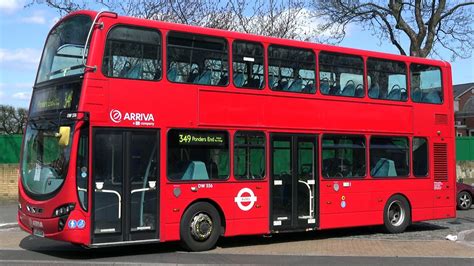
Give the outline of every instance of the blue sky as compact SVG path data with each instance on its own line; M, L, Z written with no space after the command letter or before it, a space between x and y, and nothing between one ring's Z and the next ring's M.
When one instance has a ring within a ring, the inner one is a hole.
M44 6L40 6L36 5L28 8L23 8L26 0L0 0L0 104L7 104L19 107L28 107L32 89L43 45L46 37L50 29L59 18L59 14L55 11ZM385 41L381 42L367 32L362 31L357 27L354 26L349 29L348 34L343 42L338 45L343 46L398 54L397 49L393 45L389 44ZM474 82L474 55L467 59L457 59L455 62L451 62L453 69L453 80L454 84L458 84ZM449 52L441 52L444 60L450 60Z

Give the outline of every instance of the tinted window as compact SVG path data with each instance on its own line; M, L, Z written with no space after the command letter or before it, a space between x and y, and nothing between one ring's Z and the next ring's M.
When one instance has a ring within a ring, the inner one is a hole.
M407 101L407 91L406 86L407 82L406 77L406 67L404 63L379 59L369 58L367 61L367 71L369 78L369 87L368 94L370 98L379 99L383 99L399 101Z
M227 60L228 56L227 45L225 39L208 36L176 32L171 32L168 34L167 55L168 59L167 64L168 68L167 73L168 80L174 82L224 86L228 84L228 64Z
M239 132L235 134L234 149L234 175L236 179L263 179L265 175L265 136L263 133L255 132Z
M364 90L364 80L363 82L364 66L363 59L360 57L335 53L321 52L319 55L319 68L320 90L322 94L331 95L336 95L354 97L362 97L365 95Z
M88 128L83 128L85 129L81 129L78 147L76 170L76 177L77 187L79 199L81 206L84 210L87 210L88 202L88 182L89 178L88 171L89 145L88 147L89 141Z
M229 175L229 144L227 131L214 131L174 130L170 130L168 134L168 155L167 159L168 169L168 178L171 180L179 180L188 181L195 180L226 179Z
M408 164L409 156L408 139L403 137L372 137L370 141L370 172L372 176L377 177L408 176L409 172Z
M112 29L108 34L107 39L102 68L104 75L111 77L134 79L153 80L157 80L161 79L162 72L161 63L161 37L158 31L149 29L125 27L126 26L119 26Z
M233 46L233 78L235 87L250 88L255 88L259 89L263 88L265 84L264 79L264 59L263 46L258 43L247 42L241 41L234 41Z
M413 64L410 66L411 76L411 97L414 102L433 103L438 104L443 102L443 92L442 87L441 72L440 68L426 65Z
M364 177L366 172L365 139L363 136L330 135L324 135L322 145L322 171L323 177L332 177L336 178L351 177Z
M306 93L315 93L315 55L311 50L301 49L271 45L268 50L268 63L269 67L268 80L269 85L272 90Z
M416 176L420 177L424 177L428 175L428 146L426 138L413 137L413 142L412 146L413 168L413 174Z

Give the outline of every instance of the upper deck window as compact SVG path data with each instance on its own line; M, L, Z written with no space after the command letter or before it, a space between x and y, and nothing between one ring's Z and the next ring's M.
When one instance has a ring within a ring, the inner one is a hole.
M235 87L261 89L265 86L264 77L264 53L263 46L258 43L243 41L234 41L232 53L233 55L233 79Z
M315 55L313 51L305 49L286 47L271 45L268 49L268 63L269 67L268 72L268 82L271 89L277 91L283 91L305 93L315 93Z
M369 80L369 87L368 94L370 98L377 99L383 99L399 101L407 101L407 91L406 86L407 82L406 71L406 66L403 62L399 62L379 59L369 58L367 61L367 69Z
M416 102L429 103L439 104L443 102L443 93L442 86L441 71L439 67L432 66L426 65L415 64L411 64L410 68L411 74L411 95L412 101Z
M364 90L364 65L363 60L360 56L347 55L338 53L324 52L319 53L319 68L320 90L322 94L355 97L362 97L365 95Z
M82 60L82 56L87 36L92 22L90 17L82 15L78 15L67 19L62 22L51 31L46 42L41 61L36 82L38 83L66 76L81 74L84 72L84 66Z
M228 51L226 39L214 37L180 32L169 32L168 36L167 53L167 77L169 81L183 83L189 83L207 85L227 86L228 82Z
M117 26L108 33L102 68L104 75L111 77L147 80L157 80L161 79L162 72L161 61L161 38L160 33L155 30L143 28L124 26Z

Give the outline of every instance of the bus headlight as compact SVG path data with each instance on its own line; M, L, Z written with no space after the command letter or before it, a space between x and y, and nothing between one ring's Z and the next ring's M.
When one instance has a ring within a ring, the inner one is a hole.
M73 203L70 203L63 205L55 209L55 211L53 213L53 217L58 217L68 215L73 209L74 211L75 204Z

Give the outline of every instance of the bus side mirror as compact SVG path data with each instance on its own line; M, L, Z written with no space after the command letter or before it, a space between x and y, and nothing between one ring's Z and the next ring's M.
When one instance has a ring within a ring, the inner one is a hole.
M59 138L58 142L61 147L69 146L67 145L69 144L70 132L71 128L68 126L61 126L59 129L59 133L58 133L55 135Z

